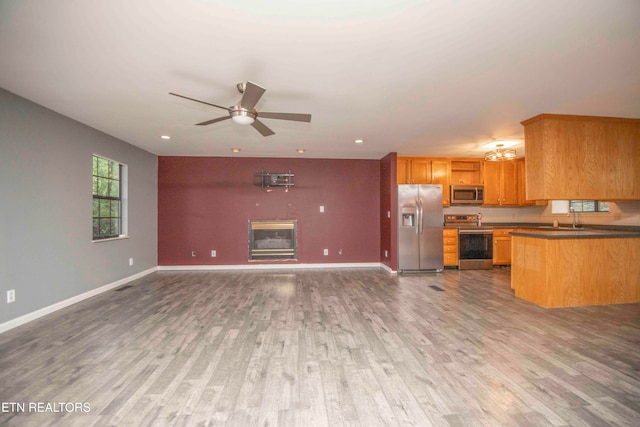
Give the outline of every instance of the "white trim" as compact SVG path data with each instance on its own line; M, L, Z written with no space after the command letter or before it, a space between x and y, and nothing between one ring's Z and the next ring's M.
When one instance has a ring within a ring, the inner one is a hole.
M190 265L160 266L157 267L159 271L184 270L188 271L193 270L257 270L308 269L325 269L348 268L380 268L383 266L378 261L371 263L343 263L291 264L257 264L235 265Z
M397 271L391 269L390 267L383 263L381 263L380 267L388 273L391 274L397 274Z
M100 287L59 302L19 317L0 324L0 333L3 333L9 330L27 323L54 312L67 307L81 301L120 286L124 284L140 278L158 270L157 266Z
M109 238L94 240L90 241L93 243L99 243L103 242L112 241L123 240L128 239L131 237L128 235L119 235L121 236L110 238Z

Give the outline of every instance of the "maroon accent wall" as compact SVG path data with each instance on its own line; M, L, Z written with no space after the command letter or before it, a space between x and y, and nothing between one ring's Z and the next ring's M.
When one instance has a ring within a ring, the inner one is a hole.
M397 153L391 153L380 160L380 227L381 239L380 252L381 262L387 266L393 271L397 271L397 187L396 183L397 179ZM385 250L388 252L385 257Z
M160 266L181 265L229 265L248 264L248 219L298 219L298 263L349 263L380 262L380 183L381 163L377 160L359 160L193 157L162 157L158 158L158 262ZM261 172L291 172L295 174L293 189L287 192L282 188L266 189L253 185L254 173ZM211 257L211 250L217 250L217 257ZM330 250L328 256L322 255L325 248ZM325 207L325 213L318 212L321 205ZM193 250L197 256L190 256Z

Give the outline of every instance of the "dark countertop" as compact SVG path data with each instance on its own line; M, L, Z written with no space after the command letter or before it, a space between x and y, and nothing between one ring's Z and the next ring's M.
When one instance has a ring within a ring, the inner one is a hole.
M518 231L510 232L509 235L516 236L529 237L543 239L591 239L614 238L640 238L640 232L613 230L586 228L577 229L542 229L534 231Z

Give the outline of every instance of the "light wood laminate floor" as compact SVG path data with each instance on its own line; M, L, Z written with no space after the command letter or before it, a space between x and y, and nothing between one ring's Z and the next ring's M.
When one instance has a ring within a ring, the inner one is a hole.
M547 309L516 299L509 286L509 270L477 271L448 270L440 274L393 276L377 269L240 272L155 272L120 290L112 290L0 335L0 403L86 403L90 412L53 412L0 411L0 425L157 426L227 425L232 426L419 426L516 425L521 426L640 425L640 304Z

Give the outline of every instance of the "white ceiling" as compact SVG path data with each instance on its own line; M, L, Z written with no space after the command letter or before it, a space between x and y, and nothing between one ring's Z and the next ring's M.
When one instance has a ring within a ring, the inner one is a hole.
M640 117L640 0L242 0L60 0L52 1L0 0L0 87L158 155L345 158L380 158L393 150L401 155L450 156L481 156L492 139L524 138L520 121L541 113ZM242 127L229 120L204 127L193 124L227 114L223 110L169 96L173 92L229 107L241 99L235 84L250 80L268 89L256 108L260 111L311 113L312 123L263 119L276 134L265 138L250 126ZM231 154L231 147L242 148L241 154ZM355 145L354 139L363 137L365 144ZM171 135L171 141L160 140L160 135ZM295 152L298 147L308 150L302 155Z

